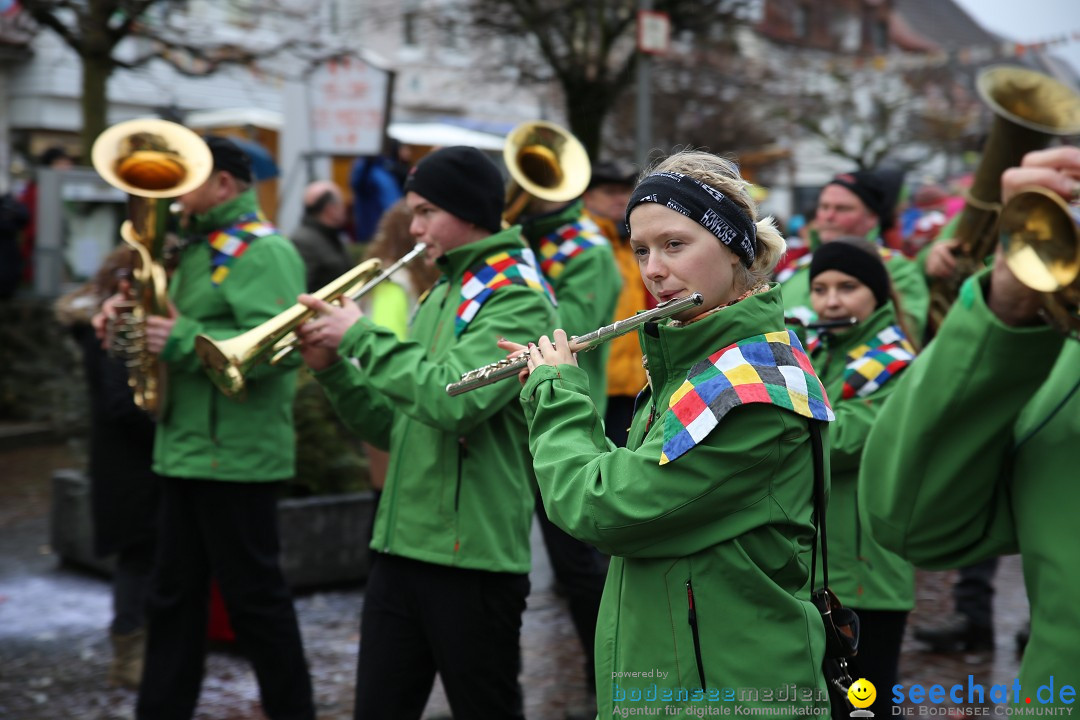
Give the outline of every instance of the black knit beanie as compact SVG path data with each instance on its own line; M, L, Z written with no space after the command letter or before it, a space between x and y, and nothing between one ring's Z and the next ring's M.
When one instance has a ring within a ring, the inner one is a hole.
M504 180L498 168L486 155L476 148L464 146L453 146L437 150L424 157L411 171L405 183L405 191L415 192L429 202L461 219L494 233L501 230L505 191Z
M871 212L885 225L884 220L891 215L891 208L888 207L887 190L880 176L871 170L861 170L850 173L845 173L835 176L827 185L835 184L845 188L857 196L867 208Z
M879 308L889 300L891 283L888 273L876 249L862 240L840 239L822 244L814 253L810 267L810 282L823 271L836 270L856 278L870 289L876 300L875 309Z

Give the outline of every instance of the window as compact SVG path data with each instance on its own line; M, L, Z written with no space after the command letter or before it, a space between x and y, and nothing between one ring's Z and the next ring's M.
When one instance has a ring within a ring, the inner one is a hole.
M420 16L420 5L419 0L406 0L404 4L402 16L402 41L405 46L410 47L418 47L420 44L419 34Z
M809 37L811 25L810 7L802 3L797 3L792 14L792 27L793 33L795 38L805 39Z

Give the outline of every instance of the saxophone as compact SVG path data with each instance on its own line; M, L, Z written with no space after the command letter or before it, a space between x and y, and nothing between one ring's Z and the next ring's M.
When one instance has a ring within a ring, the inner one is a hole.
M213 165L210 149L196 133L178 124L158 119L137 119L120 123L105 130L94 143L91 154L93 167L106 182L128 194L127 218L120 230L122 240L132 251L129 298L116 306L117 316L108 323L106 342L110 353L124 361L136 405L154 415L162 407L165 393L165 377L157 357L147 351L145 322L148 315L168 315L167 274L163 263L166 238L174 208L169 200L197 189L210 177Z

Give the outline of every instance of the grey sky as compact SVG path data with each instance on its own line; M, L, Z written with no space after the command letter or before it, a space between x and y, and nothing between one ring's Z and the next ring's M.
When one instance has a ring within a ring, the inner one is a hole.
M1019 42L1035 42L1065 35L1069 36L1069 42L1053 48L1051 53L1068 61L1080 73L1080 41L1073 39L1073 33L1080 33L1080 0L953 0L987 30Z

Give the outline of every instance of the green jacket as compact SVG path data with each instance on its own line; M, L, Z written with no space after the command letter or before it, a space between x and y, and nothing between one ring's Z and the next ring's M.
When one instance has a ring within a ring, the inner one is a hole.
M707 705L723 703L728 688L776 688L790 683L828 705L821 671L824 643L822 622L808 595L813 473L807 420L772 404L753 404L735 408L693 449L664 466L659 464L664 441L663 412L695 363L742 338L785 329L780 294L776 287L686 326L655 325L640 333L654 392L641 395L626 448L615 449L604 437L602 423L589 399L585 372L572 366L542 367L532 374L520 395L528 420L535 469L548 516L568 533L612 555L599 615L595 639L598 717L611 717L622 693L649 692L654 684L662 690L700 689L699 668L703 669L709 692L723 691ZM697 661L688 605L688 583L694 595L702 664ZM742 697L741 706L775 706L779 703ZM612 674L660 671L666 675L640 678Z
M985 271L967 281L934 340L900 380L868 439L860 479L860 501L876 541L923 567L934 569L961 567L993 556L1020 552L1031 611L1031 635L1022 660L1019 679L1026 698L1053 677L1056 693L1064 684L1080 690L1080 567L1077 555L1080 542L1075 503L1080 502L1076 452L1080 437L1080 348L1046 327L1016 328L1005 326L991 313L984 300Z
M611 246L598 227L587 235L590 241L595 243L569 258L564 264L552 263L546 258L558 246L545 239L577 222L587 223L587 227L596 225L585 215L582 201L578 201L555 213L532 219L523 226L523 234L536 254L553 289L558 303L558 324L570 336L586 334L612 322L622 284L622 280ZM592 395L602 418L605 411L607 399L606 367L610 349L606 343L578 356L579 365L588 373ZM541 333L550 336L553 327Z
M501 337L529 341L555 327L555 310L543 292L520 284L497 288L460 335L455 332L455 320L461 299L464 272L500 252L524 248L517 226L447 253L439 262L444 275L419 306L405 342L365 317L347 331L338 349L343 357L354 358L362 370L344 361L315 374L340 416L361 438L390 453L390 463L370 545L378 551L436 564L492 571L527 573L531 566L529 539L536 492L523 415L514 400L519 386L513 378L450 398L445 385L458 380L462 373L506 357L495 343Z
M296 381L295 364L288 368L262 366L247 379L245 397L229 399L214 386L204 372L193 348L196 336L203 333L217 340L232 338L272 318L296 303L296 296L304 290L304 264L292 243L279 233L256 238L231 266L227 277L216 287L211 281L211 248L206 238L210 232L231 226L237 219L258 209L254 190L250 190L196 218L191 227L197 241L185 249L169 285L169 294L179 314L161 356L167 367L167 400L155 433L154 470L160 475L232 481L266 481L288 479L294 475L295 445L292 410Z
M908 562L880 546L867 532L865 522L857 510L857 483L863 447L884 402L896 386L902 371L892 375L874 391L844 399L844 386L851 352L876 338L878 334L896 324L895 307L889 302L872 314L866 321L844 333L821 333L819 346L811 352L811 359L831 401L836 419L830 429L831 492L827 514L830 586L845 605L858 609L877 610L911 610L914 606L914 569Z

